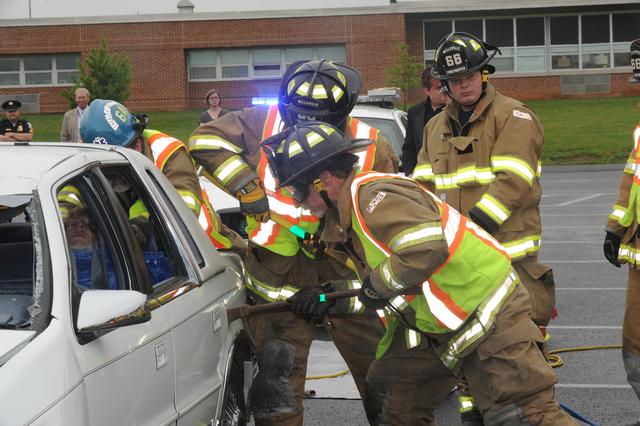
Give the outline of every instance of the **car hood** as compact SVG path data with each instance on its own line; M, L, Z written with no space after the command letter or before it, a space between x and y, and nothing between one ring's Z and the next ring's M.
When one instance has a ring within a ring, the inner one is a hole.
M0 330L0 366L4 365L7 361L27 345L36 333L30 330Z

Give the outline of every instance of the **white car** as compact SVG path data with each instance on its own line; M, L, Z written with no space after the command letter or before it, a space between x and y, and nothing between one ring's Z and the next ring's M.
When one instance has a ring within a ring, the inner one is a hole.
M393 108L387 108L372 104L357 104L352 111L350 115L380 130L381 134L386 137L395 153L400 158L406 132L407 120L407 115L404 111ZM240 213L239 204L236 198L233 197L214 185L204 177L201 177L201 182L206 188L213 206L221 217L224 223L242 235L246 237L244 229L246 225L243 217Z
M195 217L165 177L151 162L133 150L93 145L5 143L0 148L0 425L150 425L243 424L246 420L245 397L252 371L249 342L240 320L228 323L227 310L246 302L241 262L236 255L221 255L214 248Z
M389 141L396 155L400 158L402 147L406 133L407 120L407 116L406 112L392 107L386 108L371 104L356 104L350 115L379 130L382 135Z

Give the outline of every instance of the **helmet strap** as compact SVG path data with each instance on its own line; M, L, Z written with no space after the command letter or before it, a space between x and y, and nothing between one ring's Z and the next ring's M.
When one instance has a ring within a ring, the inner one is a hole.
M315 191L319 193L327 207L329 208L333 208L334 206L333 202L330 199L327 192L326 191L326 187L324 182L318 177L319 178L314 179L313 183L313 187Z

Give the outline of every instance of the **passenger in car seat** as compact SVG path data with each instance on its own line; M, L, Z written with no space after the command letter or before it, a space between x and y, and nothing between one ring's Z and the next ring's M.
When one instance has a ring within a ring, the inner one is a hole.
M69 249L74 260L76 283L87 289L118 289L117 281L111 260L106 248L101 247L100 237L91 223L88 211L84 208L79 207L70 210L65 221L65 232Z

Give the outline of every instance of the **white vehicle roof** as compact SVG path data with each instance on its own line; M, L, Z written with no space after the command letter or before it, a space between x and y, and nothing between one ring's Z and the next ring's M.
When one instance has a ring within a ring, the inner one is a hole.
M89 161L102 161L112 159L123 159L122 155L117 152L120 148L88 144L38 143L0 143L0 158L2 158L2 166L0 170L0 193L4 194L13 193L27 193L35 189L42 175L59 164L77 155L85 155Z

